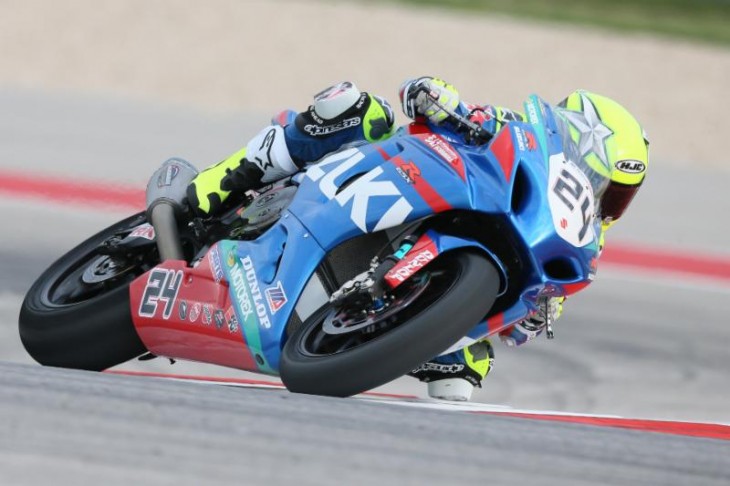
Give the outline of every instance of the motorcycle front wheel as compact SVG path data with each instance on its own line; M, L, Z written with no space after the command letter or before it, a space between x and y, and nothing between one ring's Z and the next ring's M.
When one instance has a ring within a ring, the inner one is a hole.
M443 254L397 288L391 306L380 320L377 314L367 317L371 321L353 326L354 332L345 332L347 328L332 330L333 315L339 311L327 304L307 319L292 334L284 345L280 360L280 375L287 388L293 392L344 397L353 395L379 386L403 375L442 352L459 340L474 326L487 315L498 295L500 277L493 264L483 255L470 250L454 250ZM340 326L348 319L334 319Z

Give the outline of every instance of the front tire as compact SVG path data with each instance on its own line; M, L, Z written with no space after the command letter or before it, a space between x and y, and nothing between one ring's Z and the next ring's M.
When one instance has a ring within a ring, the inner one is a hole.
M40 276L29 290L22 305L19 318L19 330L22 343L30 355L42 365L99 371L129 360L146 351L133 326L130 308L129 284L140 270L128 269L103 284L95 285L84 284L81 277L85 269L100 257L96 250L100 244L118 231L131 228L145 221L141 214L126 219L104 230L73 249L57 261Z
M292 392L345 397L374 388L403 375L442 352L461 338L488 313L498 294L500 278L493 264L484 256L473 251L455 250L441 255L420 272L429 272L433 292L425 292L403 310L407 315L407 319L373 338L347 349L323 352L315 348L323 342L322 325L326 315L332 311L331 306L326 305L311 316L290 336L283 349L280 361L280 375L287 388Z

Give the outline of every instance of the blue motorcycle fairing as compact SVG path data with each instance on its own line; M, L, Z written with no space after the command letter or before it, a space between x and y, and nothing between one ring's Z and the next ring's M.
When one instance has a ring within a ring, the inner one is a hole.
M501 313L476 326L468 336L481 336L495 331L534 312L538 297L549 295L566 295L570 286L591 280L591 261L597 256L597 235L595 222L587 244L581 247L570 244L559 235L548 200L555 188L546 184L552 166L559 163L552 156L561 154L561 138L549 123L553 115L549 107L536 96L527 103L529 123L509 122L497 136L500 145L477 147L460 144L459 137L440 128L433 129L447 137L463 162L464 177L417 136L401 135L380 143L347 149L329 156L307 170L292 202L279 221L255 241L225 241L225 248L233 250L236 259L226 270L226 278L231 282L231 272L245 271L245 290L230 288L246 340L263 372L274 373L278 370L280 349L284 342L285 329L304 287L326 254L347 239L423 218L438 212L456 209L494 215L506 222L502 230L514 240L519 257L524 263L524 283L515 297ZM507 265L481 243L468 241L469 245L484 249L510 279ZM464 239L443 235L444 247L466 244ZM248 298L243 303L236 299L236 292Z
M286 210L279 221L256 240L243 242L223 239L218 245L224 260L224 278L229 284L232 302L246 343L257 362L258 372L276 374L279 366L279 356L283 333L296 304L299 295L310 277L326 253L296 217ZM234 279L235 272L242 272L245 278ZM244 288L236 288L237 283Z
M324 248L331 248L350 238L392 227L445 210L458 208L472 209L473 205L468 186L449 165L416 139L408 137L396 137L380 143L352 148L330 155L317 164L309 167L290 209L307 227ZM431 181L438 181L438 187L434 186ZM321 214L327 214L327 218L322 218Z

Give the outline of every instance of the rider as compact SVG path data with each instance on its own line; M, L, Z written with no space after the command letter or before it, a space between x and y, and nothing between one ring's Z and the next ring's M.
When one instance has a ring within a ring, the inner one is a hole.
M344 147L385 140L396 132L393 111L385 99L358 90L351 82L344 82L319 92L307 110L298 114L290 110L280 113L242 149L198 174L188 187L188 202L198 215L206 216L214 215L242 198L245 191L255 189L293 174L328 154ZM603 232L621 216L642 183L648 162L648 142L638 122L628 111L611 99L585 91L575 91L560 103L582 156L591 167L610 167L611 181L600 202L602 223L601 248L603 244ZM497 106L461 103L458 91L451 85L437 78L421 77L404 82L400 89L400 99L404 113L415 122L411 126L398 129L399 133L423 125L448 123L449 114L442 107L467 117L495 135L508 121L526 121L522 114ZM430 397L469 401L474 387L479 386L493 366L494 354L490 341L485 338L455 352L435 358L409 373L427 383ZM561 315L563 298L551 300L547 309L500 332L500 339L509 346L518 346L538 336L547 325Z

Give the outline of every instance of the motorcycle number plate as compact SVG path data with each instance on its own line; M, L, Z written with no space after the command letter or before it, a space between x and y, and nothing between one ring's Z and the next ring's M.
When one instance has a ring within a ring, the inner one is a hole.
M548 200L555 229L558 235L573 246L582 247L588 244L595 239L595 232L593 226L595 215L595 201L591 184L587 177L576 164L566 159L563 153L550 156L549 163Z

